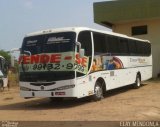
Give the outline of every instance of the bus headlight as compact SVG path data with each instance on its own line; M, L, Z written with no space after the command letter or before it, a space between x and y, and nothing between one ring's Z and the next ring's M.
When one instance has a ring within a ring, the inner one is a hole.
M31 91L31 89L24 87L20 87L20 90L25 91Z
M54 90L63 90L73 88L76 86L74 85L68 85L60 87L59 87Z

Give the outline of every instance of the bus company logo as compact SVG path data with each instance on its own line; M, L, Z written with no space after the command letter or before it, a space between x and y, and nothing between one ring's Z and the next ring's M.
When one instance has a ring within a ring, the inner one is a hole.
M40 86L41 90L44 90L45 89L43 85Z
M138 59L139 63L146 63L145 59L139 59L141 58Z
M130 62L135 62L142 63L146 63L146 60L141 58L130 58Z

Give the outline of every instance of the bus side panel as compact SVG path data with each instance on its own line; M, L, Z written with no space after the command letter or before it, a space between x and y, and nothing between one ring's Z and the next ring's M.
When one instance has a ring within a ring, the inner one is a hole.
M141 76L141 80L144 81L149 79L152 78L152 55L148 57L146 57L147 61L147 65L149 66L145 66L141 68L140 67Z
M144 81L150 79L152 76L152 66L148 66L146 67L139 67L139 71L141 75L141 81Z
M152 56L147 57L145 56L146 57L138 56L131 56L133 57L129 57L128 61L128 65L127 68L134 68L132 69L136 70L136 76L138 72L140 73L141 77L141 81L147 80L151 78L152 78Z
M76 84L77 98L80 98L92 95L94 94L94 83L93 79L91 75L88 75L83 77L77 78Z
M121 69L115 70L116 77L118 78L114 79L119 81L114 85L113 89L114 88L116 88L128 85L133 84L135 81L136 76L136 72L137 70L130 68L128 69Z

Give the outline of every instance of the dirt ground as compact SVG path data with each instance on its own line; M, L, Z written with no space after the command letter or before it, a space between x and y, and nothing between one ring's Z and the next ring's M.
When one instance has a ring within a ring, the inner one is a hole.
M58 103L52 102L47 98L22 99L19 95L19 87L11 87L9 91L6 89L2 92L0 92L0 120L3 121L7 120L16 121L122 121L145 120L149 120L160 121L160 78L155 80L151 80L143 83L143 86L139 89L132 89L130 86L110 91L109 90L103 100L97 102L89 101L88 99L66 100Z

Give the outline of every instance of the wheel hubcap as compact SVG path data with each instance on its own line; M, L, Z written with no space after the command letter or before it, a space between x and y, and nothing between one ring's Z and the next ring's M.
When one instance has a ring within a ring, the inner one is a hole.
M140 86L140 80L141 79L137 78L137 86Z
M95 93L98 98L102 97L102 88L100 86L96 86L95 89Z

